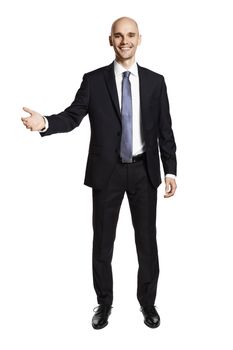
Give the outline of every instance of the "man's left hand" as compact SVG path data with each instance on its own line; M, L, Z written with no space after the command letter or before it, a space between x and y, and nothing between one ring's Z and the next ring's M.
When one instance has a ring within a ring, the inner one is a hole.
M176 191L177 186L176 184L176 180L172 178L166 177L165 178L165 193L164 198L168 198L174 195Z

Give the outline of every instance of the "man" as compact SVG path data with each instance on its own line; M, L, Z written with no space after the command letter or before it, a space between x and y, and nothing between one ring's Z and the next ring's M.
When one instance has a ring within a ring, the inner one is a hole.
M128 198L134 230L139 265L138 274L137 296L144 318L144 323L151 328L157 328L160 323L160 317L154 305L156 295L159 267L156 237L156 218L157 188L161 182L159 154L159 149L165 174L165 198L173 196L176 190L176 146L171 125L171 120L165 82L163 76L140 66L135 61L135 55L137 48L141 41L137 23L132 19L125 16L116 20L112 26L109 41L115 52L115 61L109 65L88 73L84 74L82 83L71 105L62 112L58 114L45 117L36 112L24 107L24 111L29 112L30 116L22 119L24 126L33 131L40 131L41 136L70 131L79 125L85 115L89 115L91 130L91 135L84 184L92 187L93 201L93 282L97 296L98 306L92 319L93 328L100 329L106 326L111 312L113 299L112 270L111 265L116 228L120 208L125 192Z

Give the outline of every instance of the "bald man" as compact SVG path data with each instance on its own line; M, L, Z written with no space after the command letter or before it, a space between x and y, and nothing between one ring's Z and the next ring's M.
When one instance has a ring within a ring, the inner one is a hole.
M93 283L97 298L98 305L94 310L92 325L94 329L100 329L106 327L112 309L113 297L112 257L119 212L123 198L126 192L130 208L135 237L138 260L137 296L143 316L144 322L149 328L157 328L160 323L160 318L155 306L159 268L156 234L156 220L157 188L161 184L160 159L161 155L165 178L165 199L173 196L176 190L176 146L173 133L166 86L163 76L138 65L135 60L136 50L141 41L137 23L132 19L125 16L114 21L108 41L115 51L115 60L109 65L88 73L84 74L82 83L76 94L73 102L62 113L45 116L28 108L22 108L31 115L22 119L23 124L31 131L39 131L42 137L57 133L68 132L79 126L84 116L89 115L91 134L84 184L92 188L93 204ZM127 308L123 316L128 321ZM127 285L121 287L126 289Z

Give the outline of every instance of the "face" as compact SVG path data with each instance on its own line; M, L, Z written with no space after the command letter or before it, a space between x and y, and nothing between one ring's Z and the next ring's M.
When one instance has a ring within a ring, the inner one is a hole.
M134 62L136 50L141 41L141 37L139 33L137 25L135 21L128 18L120 19L113 23L111 34L109 38L110 44L114 49L116 56L116 60L123 63L126 61Z

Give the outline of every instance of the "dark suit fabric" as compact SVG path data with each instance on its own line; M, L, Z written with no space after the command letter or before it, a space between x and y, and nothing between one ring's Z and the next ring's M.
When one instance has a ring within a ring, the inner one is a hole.
M153 305L155 300L159 273L159 267L156 236L156 220L157 188L161 182L159 154L161 158L165 174L176 174L176 146L172 130L166 86L163 76L149 70L138 65L142 130L146 148L145 159L131 164L122 164L119 160L119 156L121 132L121 118L114 72L114 63L96 70L84 75L82 83L71 105L59 114L48 116L49 128L42 136L63 132L69 132L80 124L84 116L88 114L91 128L91 136L84 183L92 188L93 200L93 281L98 303L111 305L113 301L113 282L111 265L117 222L121 204L126 192L128 200L134 229L139 267L138 273L137 299L142 306Z
M113 287L112 270L111 265L116 229L120 207L125 193L127 194L135 236L135 240L139 265L137 287L137 297L140 304L144 306L154 305L156 295L159 272L159 266L157 250L156 233L156 216L157 192L149 181L144 159L136 163L128 164L118 163L115 167L106 186L101 190L93 189L93 228L94 232L93 247L93 273L94 285L97 296L98 304L104 304L111 305L113 300Z
M45 133L41 133L41 136L64 132L69 132L80 124L84 116L88 114L91 128L91 136L84 183L88 186L99 189L104 187L114 167L118 160L120 148L121 124L121 118L114 72L114 65L112 64L84 75L82 83L71 105L62 112L58 114L50 116L46 116L49 122L49 128ZM161 182L159 149L165 174L169 173L176 174L176 146L171 125L171 119L169 111L169 105L165 82L163 76L144 68L138 66L140 91L141 117L142 127L146 148L146 163L148 170L150 180L156 189Z

